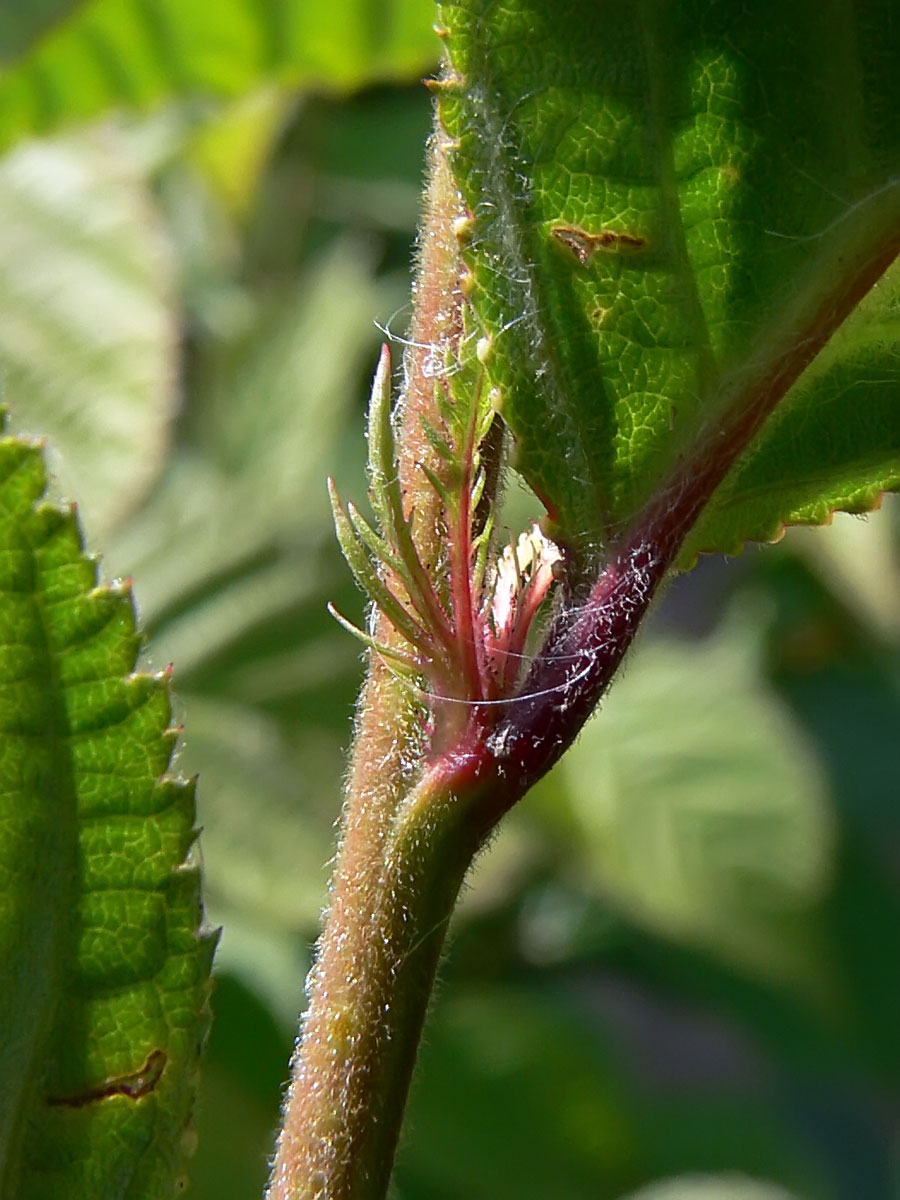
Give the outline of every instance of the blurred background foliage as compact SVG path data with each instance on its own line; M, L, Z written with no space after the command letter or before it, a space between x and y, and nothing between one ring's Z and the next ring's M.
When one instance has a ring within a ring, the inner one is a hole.
M327 599L357 618L361 610L332 538L323 479L334 472L344 495L363 497L363 411L382 324L401 335L408 316L411 256L431 104L420 82L436 59L430 0L333 0L327 7L291 0L46 0L28 6L0 3L0 371L17 430L46 436L58 495L76 498L107 577L133 575L152 667L172 661L185 733L178 768L201 775L199 816L209 918L223 927L191 1195L207 1199L259 1196L326 881L360 664L357 646L325 614ZM515 811L477 866L463 899L429 1026L395 1179L396 1200L786 1200L885 1200L900 1196L900 787L900 532L896 505L864 521L839 516L830 531L792 531L780 546L702 564L671 586L608 702L561 766ZM528 502L511 484L511 521Z

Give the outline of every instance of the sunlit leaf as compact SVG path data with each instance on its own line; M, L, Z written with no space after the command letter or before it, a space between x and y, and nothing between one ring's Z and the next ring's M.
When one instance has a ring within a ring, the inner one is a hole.
M416 77L436 59L432 0L394 0L374 7L365 0L341 0L327 8L312 4L226 0L211 6L172 0L86 0L67 21L59 24L9 68L0 81L0 145L28 132L45 132L73 119L86 119L113 107L146 108L177 96L203 100L235 97L267 80L293 87L314 85L349 88L369 81Z
M202 933L198 875L183 863L195 838L193 788L168 774L176 733L171 729L168 676L135 673L138 640L129 592L96 585L96 565L84 556L74 516L40 503L46 480L37 447L6 437L0 445L0 795L0 1011L0 1191L23 1200L64 1196L79 1200L169 1197L182 1175L190 1142L188 1124L206 1018L208 976L214 938Z
M694 552L710 548L738 552L746 539L777 540L786 523L818 525L829 522L835 506L852 513L865 513L878 506L883 490L897 487L900 482L900 267L895 265L866 297L801 377L782 407L719 489L688 539L682 561L689 563Z
M474 223L467 251L473 276L472 302L493 341L492 376L503 391L503 413L517 440L516 463L552 512L565 538L588 545L619 531L725 415L751 410L783 375L791 379L820 345L834 312L847 310L877 270L896 252L900 218L900 139L898 129L900 31L892 3L840 4L825 23L816 4L734 6L724 0L618 8L600 4L449 0L440 6L451 67L439 109L456 146L451 159ZM867 301L868 309L801 379L775 419L714 498L690 546L734 552L746 537L776 537L784 521L823 521L834 508L870 509L883 489L900 485L900 366L892 285L886 284Z

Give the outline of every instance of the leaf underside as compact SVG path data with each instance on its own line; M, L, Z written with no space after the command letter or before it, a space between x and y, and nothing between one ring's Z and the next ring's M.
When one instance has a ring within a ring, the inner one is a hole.
M0 361L3 365L3 393L11 398L19 432L41 433L63 460L53 468L60 487L77 495L86 526L98 540L145 492L160 469L178 394L171 367L178 336L172 305L175 265L166 231L148 203L142 167L124 139L106 128L54 140L28 141L0 159Z
M892 3L836 4L824 22L819 4L733 6L729 3L547 4L540 0L449 0L439 6L450 67L439 90L441 120L458 145L450 160L475 222L464 249L474 280L472 303L493 344L488 372L502 392L503 415L516 440L515 464L548 507L560 537L588 547L607 540L632 521L661 482L683 467L701 435L746 403L785 361L805 362L820 314L852 293L851 277L900 229L900 27ZM746 539L774 539L787 522L825 522L834 510L867 511L900 482L900 419L896 287L888 276L799 380L711 500L681 556L687 566L700 550L738 551Z
M0 1193L26 1200L64 1196L76 1200L170 1196L184 1173L197 1062L207 1023L208 978L215 936L202 932L198 873L183 863L195 836L193 787L167 775L177 734L172 730L168 674L134 673L140 642L129 589L120 585L97 587L95 563L85 556L75 515L41 502L46 479L39 447L22 439L0 439L0 1011L15 1016L0 1023Z

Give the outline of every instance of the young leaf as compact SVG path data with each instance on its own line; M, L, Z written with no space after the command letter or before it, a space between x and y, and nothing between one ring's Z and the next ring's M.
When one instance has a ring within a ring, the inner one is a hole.
M0 1193L26 1200L61 1196L86 1200L170 1196L183 1172L195 1076L207 1019L208 976L215 937L202 932L198 875L183 863L195 836L193 787L167 775L176 735L172 729L168 674L134 673L139 644L128 587L96 586L96 565L84 555L75 516L40 502L46 479L37 446L6 436L0 446L0 1013Z
M895 117L900 97L900 29L891 3L839 4L826 22L815 4L650 3L617 8L573 2L450 0L440 6L450 66L440 89L442 121L457 144L452 166L474 220L468 251L475 284L470 298L494 344L488 372L501 391L504 417L518 440L518 467L546 503L565 540L588 546L618 533L666 480L677 480L699 444L715 455L717 433L729 419L765 417L897 252L900 226L900 133ZM879 336L848 337L829 350L831 365L800 380L780 415L714 498L693 545L732 552L746 536L773 536L784 521L825 519L836 508L871 508L881 489L900 484L895 388L897 358L888 321ZM870 301L880 315L892 292L887 288Z

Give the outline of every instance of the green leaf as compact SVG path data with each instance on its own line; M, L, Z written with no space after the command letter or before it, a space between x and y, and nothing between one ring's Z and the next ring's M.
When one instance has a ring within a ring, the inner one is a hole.
M325 866L329 858L334 810L338 802L342 754L338 732L322 726L301 733L293 745L274 720L258 710L193 694L186 697L191 717L191 736L184 755L192 769L202 764L203 794L199 807L202 822L205 889L211 913L218 919L227 911L239 921L255 920L278 932L315 928L327 882ZM225 922L227 943L235 931Z
M488 370L503 392L503 413L517 440L517 465L553 514L565 538L589 544L619 531L723 420L781 392L895 252L900 221L899 30L891 3L839 4L825 23L817 3L733 5L725 0L609 6L538 0L449 0L440 7L451 69L440 89L440 116L457 147L451 161L475 222L468 248L475 310L494 343ZM774 537L785 521L822 521L834 508L869 509L883 489L900 485L900 430L894 288L888 283L869 299L866 310L798 383L775 421L713 499L691 547L734 551L746 537Z
M733 1175L728 1175L720 1177L704 1176L686 1177L657 1183L632 1194L624 1200L795 1200L794 1195L779 1186Z
M13 61L31 47L38 39L47 34L54 24L64 19L74 10L80 6L83 0L35 0L27 5L6 4L0 7L0 63Z
M832 590L870 633L887 647L894 648L900 645L900 506L896 497L888 496L882 514L863 521L839 512L825 537L816 529L795 532L791 543L793 550L808 562L824 585Z
M174 298L175 266L171 245L146 187L140 163L111 128L48 141L24 143L0 161L0 360L5 390L15 401L14 414L29 432L49 436L54 453L53 464L61 489L77 496L92 536L102 536L140 499L155 478L168 445L170 425L176 409L177 389L173 369L178 339Z
M201 660L221 652L241 631L308 595L320 583L314 545L331 539L331 525L324 474L353 464L355 448L341 443L354 386L374 345L371 314L385 303L372 279L369 259L356 242L339 243L323 255L274 303L260 304L250 328L236 346L224 348L194 400L196 423L191 445L170 456L165 473L145 506L103 547L114 572L142 579L141 610L148 623L157 627L169 614L181 627L166 627L165 651L182 673ZM283 553L278 562L265 561L248 577L239 571L275 547ZM322 352L322 328L328 328L332 353ZM211 594L210 587L218 579L222 589Z
M588 886L598 889L639 923L656 932L712 952L760 977L801 989L822 988L828 977L816 924L817 910L833 882L834 819L827 802L821 769L798 728L759 677L757 639L750 624L732 621L718 636L700 646L655 639L638 648L628 669L604 704L600 718L587 726L578 742L534 793L549 822L568 827L572 852L587 870Z
M130 594L122 587L97 587L95 563L84 556L75 516L40 502L46 481L38 447L8 437L0 441L0 917L0 1192L26 1200L64 1196L84 1200L169 1196L183 1173L198 1058L205 1031L209 968L215 937L202 933L198 873L183 864L195 837L193 788L167 774L177 733L170 728L169 675L134 672L139 645Z
M426 69L435 59L432 0L392 0L375 8L365 0L342 0L328 7L268 0L264 3L228 0L212 5L176 0L87 0L69 20L60 24L2 76L0 87L0 146L27 132L47 132L63 122L92 117L112 107L147 108L174 96L232 98L269 79L291 88L316 84L349 88L375 79L406 78Z
M723 482L686 542L681 561L688 563L696 552L712 548L737 554L745 540L777 541L787 523L816 525L829 522L835 508L862 514L878 507L883 490L900 486L900 268L895 264L865 298L806 371L746 455Z

